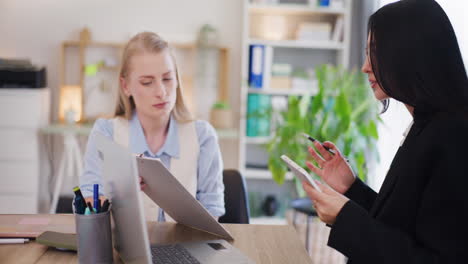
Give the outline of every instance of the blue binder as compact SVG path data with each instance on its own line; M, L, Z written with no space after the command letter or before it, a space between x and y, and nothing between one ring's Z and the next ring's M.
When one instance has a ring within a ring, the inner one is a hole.
M263 81L265 54L265 46L261 45L253 44L255 45L250 45L249 50L249 84L250 88L263 88Z

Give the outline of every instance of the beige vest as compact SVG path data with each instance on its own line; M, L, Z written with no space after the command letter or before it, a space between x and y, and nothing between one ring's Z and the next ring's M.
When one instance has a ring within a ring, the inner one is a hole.
M198 165L199 143L194 121L188 123L178 123L178 133L180 150L178 159L174 158L171 158L170 163L170 171L187 190L196 198L197 186L197 173ZM117 117L113 119L114 137L114 141L120 145L129 148L129 122L124 118ZM145 215L146 221L157 221L159 212L159 206L150 199L144 192L140 192L144 205ZM175 222L168 214L165 214L166 221Z

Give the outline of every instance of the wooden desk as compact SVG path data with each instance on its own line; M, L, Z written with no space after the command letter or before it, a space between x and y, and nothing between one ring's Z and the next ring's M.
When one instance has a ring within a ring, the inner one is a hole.
M304 247L296 234L296 231L290 226L245 225L237 224L224 224L231 233L235 239L231 244L248 256L257 263L312 263ZM0 245L0 263L77 263L78 259L76 253L72 252L62 252L34 242L26 244L6 245ZM218 237L180 225L169 223L148 223L148 229L151 243L170 243L214 239ZM65 218L69 223L70 227L74 227L74 217L71 215L43 215L40 217L52 217L51 223L59 219L62 224ZM50 231L64 231L63 226L58 230L56 226L51 225ZM113 259L118 260L116 252ZM0 226L2 222L2 217L0 214Z

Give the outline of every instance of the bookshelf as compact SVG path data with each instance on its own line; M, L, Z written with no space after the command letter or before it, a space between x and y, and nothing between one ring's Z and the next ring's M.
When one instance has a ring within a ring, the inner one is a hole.
M261 169L247 169L246 168L245 173L249 175L248 179L267 180L271 180L272 178L270 171ZM291 173L287 173L286 176L286 180L292 180L293 176Z
M282 89L257 89L247 88L249 94L258 94L277 95L282 95L289 96L293 95L298 96L306 95L311 93L311 91L305 90L300 90L288 89L290 90Z
M348 66L349 62L351 26L351 0L343 0L343 6L318 7L314 0L310 3L306 0L301 3L288 3L284 0L279 0L276 4L266 3L257 3L260 1L244 0L243 13L243 25L241 70L242 86L240 90L240 101L239 150L239 166L240 170L247 180L272 180L271 174L267 169L268 154L265 149L265 145L271 139L271 135L247 136L249 113L249 96L254 94L266 96L270 98L278 97L301 96L315 93L312 89L297 89L291 85L287 87L273 86L272 79L274 72L273 67L277 64L283 64L290 65L294 76L294 71L298 69L305 69L310 72L317 66L326 63L330 64ZM251 45L263 47L262 66L262 87L253 87L249 81L251 58ZM303 27L329 28L329 38L302 37L297 30ZM256 162L256 167L249 164L252 160ZM292 175L287 175L286 180L292 179ZM270 127L270 133L274 133L274 128ZM257 166L260 162L264 166Z
M309 41L287 40L274 41L268 40L250 39L248 44L257 44L269 46L279 48L291 48L314 49L337 50L343 50L345 47L343 43L334 41Z
M345 8L321 7L303 4L290 4L286 3L272 4L263 4L249 3L249 12L252 13L283 14L304 15L313 14L334 14L338 15L347 13Z

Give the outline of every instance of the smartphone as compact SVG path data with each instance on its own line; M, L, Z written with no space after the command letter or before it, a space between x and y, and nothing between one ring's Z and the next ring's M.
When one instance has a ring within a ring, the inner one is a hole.
M305 181L307 182L320 192L323 192L320 188L311 177L308 172L296 163L287 156L282 154L281 158L287 165L291 170L296 177L298 177L301 182Z

